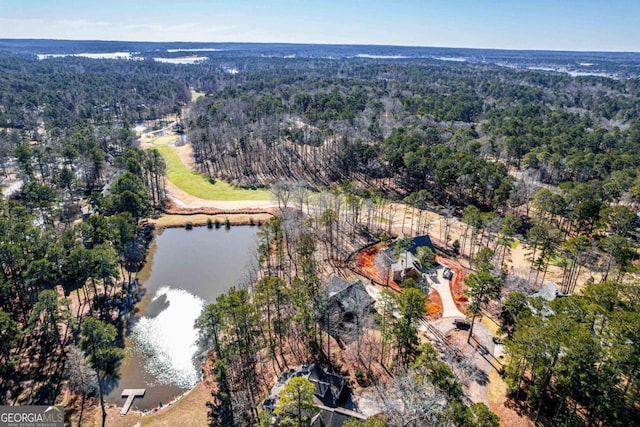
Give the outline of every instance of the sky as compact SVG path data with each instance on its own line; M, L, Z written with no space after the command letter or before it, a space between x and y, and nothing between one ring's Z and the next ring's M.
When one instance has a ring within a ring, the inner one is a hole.
M0 38L34 38L88 40L231 42L269 42L337 44L365 44L513 49L532 49L598 51L640 51L640 0L341 0L74 0L0 0Z

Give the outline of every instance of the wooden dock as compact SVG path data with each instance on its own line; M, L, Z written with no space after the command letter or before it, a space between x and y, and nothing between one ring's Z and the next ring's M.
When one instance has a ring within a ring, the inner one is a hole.
M127 397L127 399L122 409L121 408L120 416L123 416L127 414L136 396L137 397L141 397L145 395L146 389L124 389L122 392L121 397Z

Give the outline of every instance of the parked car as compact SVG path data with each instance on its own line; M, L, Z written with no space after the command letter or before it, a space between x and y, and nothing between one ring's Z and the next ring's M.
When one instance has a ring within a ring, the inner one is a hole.
M453 325L454 323L456 329L461 330L469 330L471 325L470 324L467 320L463 319L456 319L453 321Z
M443 278L449 280L453 277L453 273L454 274L452 270L448 268L445 268L442 275L443 275Z

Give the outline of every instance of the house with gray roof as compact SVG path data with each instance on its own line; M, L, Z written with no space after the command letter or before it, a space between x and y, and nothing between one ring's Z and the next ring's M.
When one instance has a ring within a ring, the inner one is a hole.
M340 342L347 342L351 339L359 335L366 326L373 323L373 314L375 311L374 305L375 301L369 294L364 285L360 280L350 283L338 277L333 277L330 281L327 287L327 291L326 310L323 314L322 325L334 338Z
M422 247L427 247L435 254L435 248L429 236L427 235L413 237L409 245L404 252L398 254L397 242L388 249L390 257L397 255L397 259L392 263L390 267L393 279L396 283L400 284L408 278L414 278L418 284L427 284L422 278L422 274L425 273L425 269L417 257L418 249ZM398 239L402 237L401 235Z
M263 408L272 411L276 408L279 396L285 385L292 377L305 377L315 386L314 403L318 407L318 412L312 416L310 425L316 427L341 427L346 420L355 418L362 420L367 418L362 414L344 407L349 398L349 390L345 378L338 374L321 367L316 362L309 365L302 365L294 369L290 369L282 373L273 387L268 398L263 403ZM272 420L272 426L278 426L278 420L276 416Z

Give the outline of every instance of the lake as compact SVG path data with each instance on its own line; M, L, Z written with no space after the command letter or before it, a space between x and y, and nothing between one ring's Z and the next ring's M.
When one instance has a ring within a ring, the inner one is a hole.
M109 393L106 397L107 402L122 404L121 391L127 388L146 388L145 398L136 398L132 409L146 410L155 408L172 400L194 386L200 378L199 367L193 364L192 357L195 352L197 333L193 325L203 307L232 286L246 279L249 266L256 263L257 227L238 226L228 229L209 229L205 227L196 227L192 230L172 228L159 231L151 246L146 264L138 278L146 294L136 306L137 313L130 318L129 329L125 342L125 356L121 364L119 381L108 385Z

